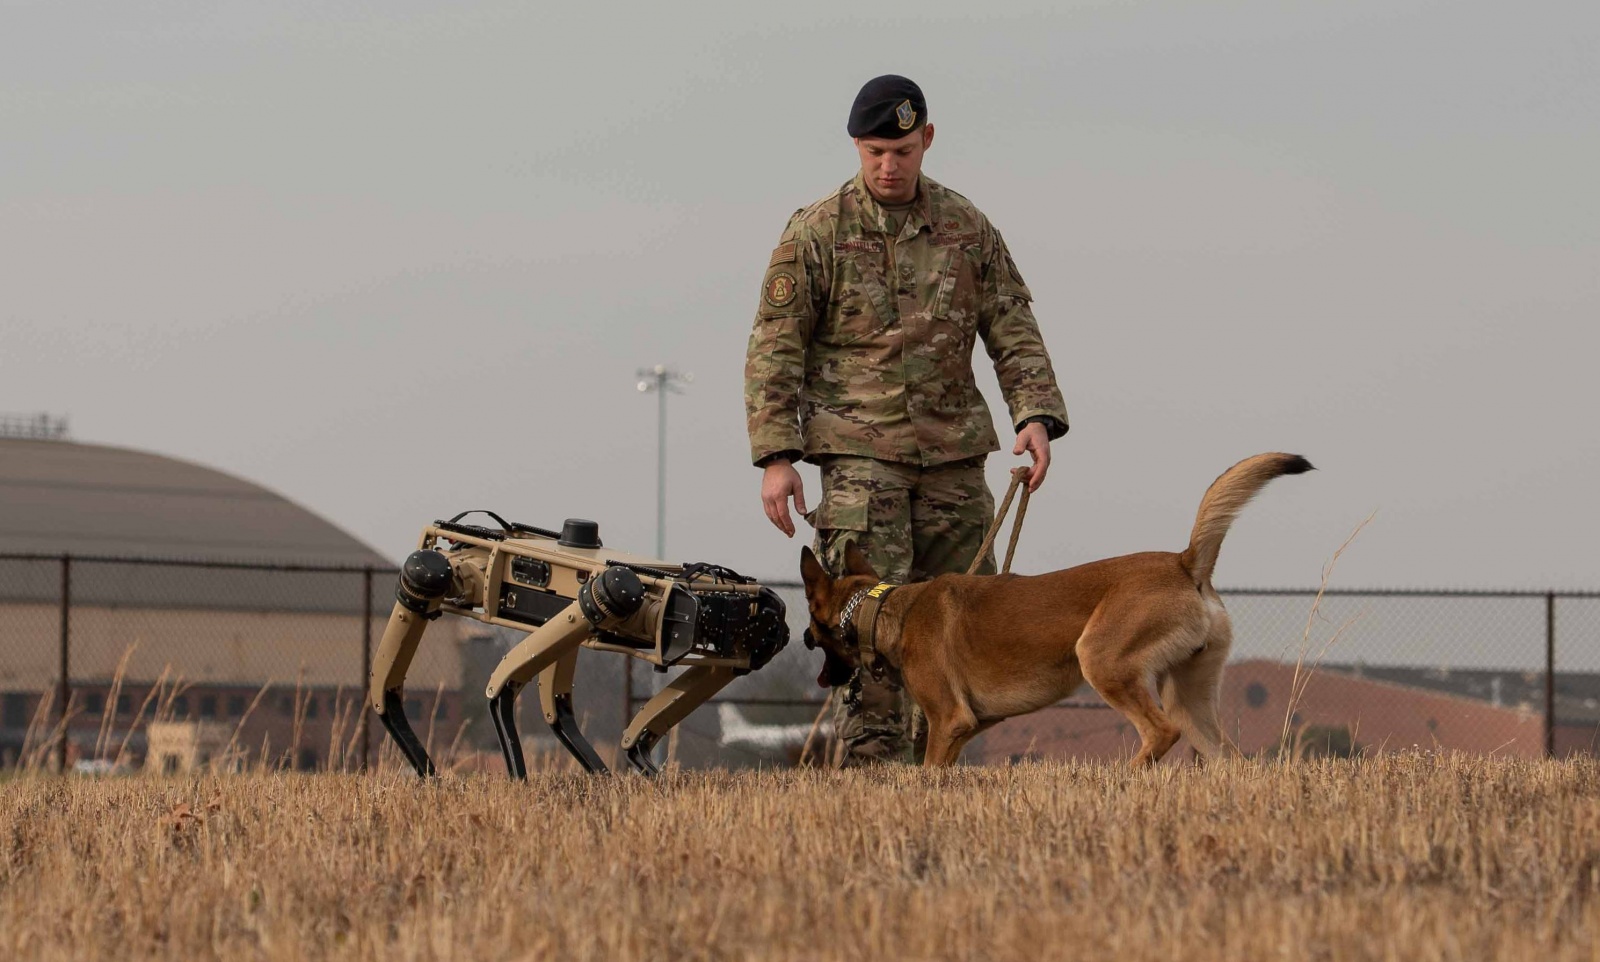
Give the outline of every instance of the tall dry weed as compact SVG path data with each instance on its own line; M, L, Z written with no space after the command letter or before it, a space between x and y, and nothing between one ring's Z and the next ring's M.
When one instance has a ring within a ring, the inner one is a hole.
M0 957L47 960L93 958L278 959L989 959L1237 960L1242 959L1592 959L1600 932L1600 770L1592 760L1538 761L1416 754L1281 764L1234 760L1204 766L1133 771L1123 766L1044 764L947 770L675 772L656 780L535 772L524 785L489 776L448 776L426 784L397 775L299 774L71 779L28 774L0 784Z
M1339 559L1376 515L1375 511L1359 523L1322 568L1318 589L1307 612L1307 619L1295 658L1278 752L1280 758L1298 757L1302 754L1304 730L1295 720L1311 681L1327 654L1350 627L1366 613L1361 611L1345 620L1319 643L1313 640L1314 630L1321 619L1322 604Z

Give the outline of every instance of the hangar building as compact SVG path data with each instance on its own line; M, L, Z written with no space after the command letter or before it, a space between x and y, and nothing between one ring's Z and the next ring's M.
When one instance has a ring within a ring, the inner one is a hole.
M151 723L161 723L165 742L184 743L182 724L194 727L191 749L207 757L149 761L184 768L225 750L234 765L287 762L304 769L355 765L362 745L362 645L376 645L393 602L393 562L304 507L242 478L193 463L142 451L62 440L0 437L0 765L15 765L50 742L57 728L62 637L66 636L69 686L68 756L83 764L144 765ZM434 627L408 678L409 713L422 737L449 744L461 716L462 639L453 619ZM384 737L374 726L370 744L374 760Z

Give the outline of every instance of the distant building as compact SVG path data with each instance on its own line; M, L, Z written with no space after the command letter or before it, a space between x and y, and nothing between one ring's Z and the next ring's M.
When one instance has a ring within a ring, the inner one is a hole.
M150 722L147 731L147 749L144 768L164 774L183 774L206 770L216 763L227 769L239 768L228 756L232 731L229 726L218 722L184 721L180 722Z
M1265 660L1248 660L1228 665L1220 698L1220 718L1227 733L1247 755L1273 751L1288 741L1306 751L1340 754L1356 750L1383 751L1416 748L1537 757L1545 754L1543 674L1533 673L1323 665L1297 679L1295 665ZM968 749L967 761L995 763L1030 758L1126 760L1138 749L1139 738L1131 725L1084 686L1069 706L1058 706L1000 723ZM1600 674L1557 674L1557 690L1568 695L1557 703L1556 753L1593 752L1600 729ZM1174 754L1185 759L1192 755L1185 741Z
M250 482L203 466L140 451L64 441L0 438L0 764L15 764L31 727L35 744L53 729L62 624L62 555L70 555L69 655L73 713L69 727L69 758L105 758L124 744L139 762L149 747L152 721L190 724L197 756L218 730L249 765L263 754L308 769L351 758L361 739L364 637L376 646L393 603L392 562L304 507ZM448 745L462 720L460 620L444 618L431 628L408 678L408 708L419 733ZM342 567L346 572L267 571L242 568L117 563L113 558ZM366 566L386 570L373 578L370 624L364 624ZM371 744L375 753L385 740L374 724Z

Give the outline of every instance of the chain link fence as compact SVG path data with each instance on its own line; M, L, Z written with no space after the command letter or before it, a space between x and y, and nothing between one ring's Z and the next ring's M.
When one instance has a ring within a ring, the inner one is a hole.
M191 563L131 558L0 555L0 766L85 771L294 769L298 770L405 769L364 703L368 662L393 605L394 569ZM1353 754L1415 747L1530 756L1596 752L1600 737L1600 593L1224 591L1236 638L1221 696L1222 720L1231 738L1247 753ZM736 681L676 729L657 754L687 767L785 765L831 757L831 714L815 681L820 659L798 643L807 616L801 587L773 583L787 605L793 642L766 667ZM430 627L407 678L407 715L443 768L502 770L482 691L491 669L522 634L445 617ZM1131 726L1086 686L1061 705L1001 723L972 743L968 762L999 763L1034 758L1126 759L1138 744ZM574 692L579 723L609 763L625 724L667 677L632 659L587 651L580 659ZM543 725L532 698L518 706L530 765L573 766Z
M1246 755L1341 755L1411 749L1533 756L1594 752L1600 736L1600 594L1564 592L1308 591L1233 590L1220 592L1232 618L1234 642L1220 696L1220 718L1227 734ZM1084 686L1069 704L1000 723L969 750L969 755L988 762L1037 757L1126 758L1136 750L1139 740L1131 725ZM1180 759L1190 752L1180 743Z

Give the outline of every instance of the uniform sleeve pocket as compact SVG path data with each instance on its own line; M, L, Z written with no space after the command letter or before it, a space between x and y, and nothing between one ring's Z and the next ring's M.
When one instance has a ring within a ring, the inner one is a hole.
M997 296L1014 298L1026 302L1032 302L1031 290L1019 280L1012 282L1003 282L997 285Z
M835 490L825 494L820 504L805 517L814 529L846 530L864 532L868 530L868 508L866 492L842 491Z

